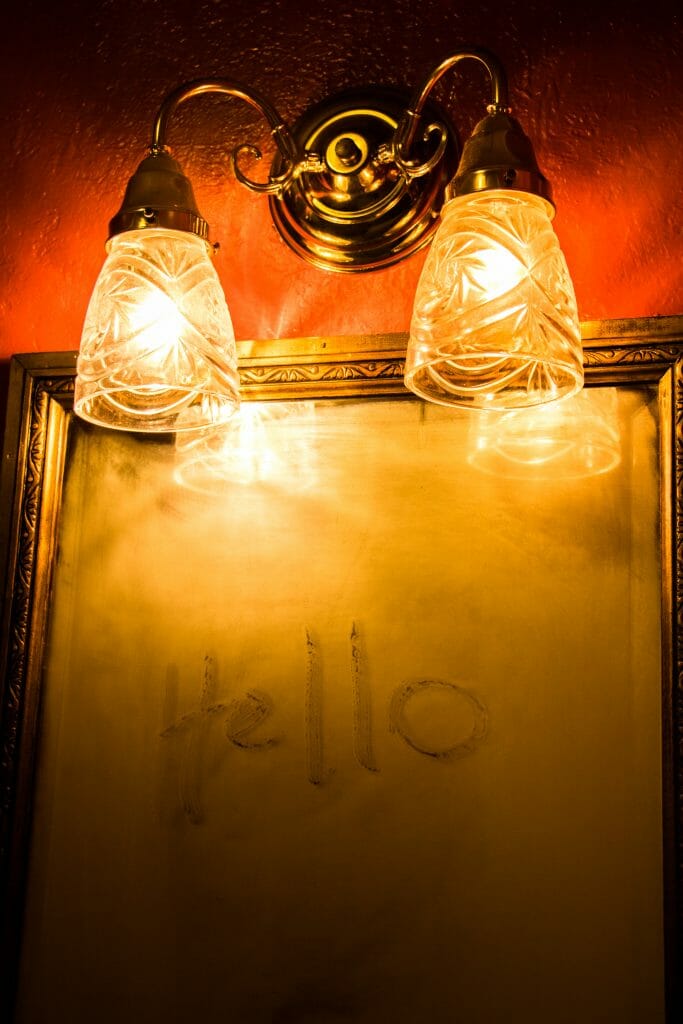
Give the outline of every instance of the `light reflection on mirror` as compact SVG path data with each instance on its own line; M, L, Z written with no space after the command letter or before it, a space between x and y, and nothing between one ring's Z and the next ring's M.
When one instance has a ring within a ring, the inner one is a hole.
M317 416L315 401L270 402L246 402L225 425L176 434L175 482L194 492L219 498L235 490L234 486L277 489L290 493L311 491L322 484L321 473L328 491L334 480L320 463L321 454L332 442L334 451L349 440L340 436L328 437L329 420ZM469 411L462 421L467 434L467 462L475 469L505 478L547 480L580 479L608 472L620 464L621 450L616 388L585 389L571 398L531 408L495 413ZM458 445L453 450L454 462L463 458Z
M617 409L616 388L585 389L566 399L527 409L512 410L504 413L473 413L468 461L474 467L484 472L509 478L563 480L584 478L609 472L619 464L621 457L621 443Z
M311 401L293 402L245 402L227 423L214 427L180 433L176 437L176 467L174 473L176 482L198 493L216 496L226 494L237 485L247 486L264 485L289 490L306 491L315 485L317 477L316 423L315 403Z

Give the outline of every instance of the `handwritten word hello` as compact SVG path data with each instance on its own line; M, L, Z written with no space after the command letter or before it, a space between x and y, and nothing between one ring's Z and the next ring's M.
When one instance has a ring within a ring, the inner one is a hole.
M454 759L472 753L487 734L488 714L484 705L472 693L450 681L437 679L420 679L401 683L392 693L388 707L388 729L419 755L435 759ZM213 659L207 655L204 660L204 669L198 706L162 731L161 738L184 736L186 742L181 763L180 796L183 809L192 822L203 820L199 797L199 755L206 738L206 730L212 719L222 716L226 740L239 749L258 750L275 746L279 740L274 737L258 738L253 735L273 714L274 706L270 696L260 691L249 690L227 702L215 701ZM431 692L450 695L456 703L464 701L473 720L469 734L455 742L439 747L429 745L415 734L406 713L413 698ZM324 683L319 647L307 628L304 633L306 664L304 706L304 724L308 781L315 786L321 785L329 773L325 770L323 735L323 697ZM349 636L351 697L353 708L353 754L360 767L370 772L379 772L374 752L370 686L365 669L361 636L354 622Z

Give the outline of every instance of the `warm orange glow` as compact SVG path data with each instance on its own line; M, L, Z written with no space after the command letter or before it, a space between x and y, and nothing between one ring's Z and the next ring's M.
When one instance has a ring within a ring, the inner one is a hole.
M92 296L83 331L75 396L75 411L84 418L106 426L132 430L155 431L178 430L220 423L230 416L239 401L235 343L228 310L204 242L188 232L150 230L126 232L115 237Z
M644 4L613 28L608 17L596 19L594 5L575 1L551 24L522 7L490 9L483 38L481 12L475 5L459 10L459 38L495 42L503 54L516 52L523 36L530 59L522 74L510 67L516 113L530 128L541 166L552 183L559 213L554 224L571 271L582 320L679 314L683 292L683 192L671 184L683 176L683 149L678 140L683 78L668 19ZM121 202L121 187L133 169L135 145L143 145L156 102L169 89L169 65L180 37L166 31L163 56L158 50L159 19L141 15L135 4L136 31L115 5L104 5L96 18L83 18L79 5L60 6L58 48L48 20L14 33L4 60L12 89L5 92L7 123L18 127L0 171L3 193L3 277L1 353L75 350L92 286L101 266L101 245L108 220ZM218 153L246 140L262 146L266 165L274 151L265 122L260 129L246 108L235 106L229 131L209 115L199 129L190 114L177 125L174 146L191 171L202 213L222 247L215 261L239 340L406 332L424 252L380 274L330 275L305 265L284 247L272 227L268 206L228 180ZM183 20L183 60L186 67L223 67L236 9L243 11L251 34L249 62L236 53L235 73L249 74L265 95L278 98L282 114L291 117L307 108L321 88L319 50L329 53L330 91L365 84L378 74L376 20L334 16L332 9L320 18L318 48L302 46L296 18L287 18L286 5L277 6L280 32L273 32L272 19L252 19L246 0L231 5L201 4ZM419 20L397 20L397 31L382 34L383 69L396 68L396 80L411 88L434 57L434 43L450 22L447 4L422 5ZM613 104L605 117L605 92L616 85L629 102ZM462 132L470 126L459 105L452 113ZM11 14L30 23L31 11L15 4ZM472 76L472 96L479 101L481 81ZM157 2L160 18L170 17L169 9ZM292 66L283 78L283 52ZM112 88L112 59L116 67L116 88ZM348 63L351 51L363 58Z
M487 303L513 289L525 278L526 268L509 250L498 245L478 249L472 253L468 280L462 281L467 295L472 291L476 297L482 296Z
M535 408L514 410L500 414L482 414L472 423L469 462L478 469L498 476L521 479L554 480L575 479L607 473L619 464L621 457L621 441L618 420L617 395L615 388L583 389L569 398Z
M446 207L417 289L406 366L406 385L422 397L441 404L494 409L508 409L542 404L574 393L582 386L583 376L579 321L571 280L550 221L551 208L542 198L524 193L494 190L455 198Z
M236 486L266 486L282 488L289 492L306 490L316 482L316 428L315 405L311 402L249 402L242 404L239 412L227 423L218 427L179 434L176 443L177 462L175 477L177 482L193 491L219 497L230 492Z
M184 320L179 308L169 295L158 289L154 289L141 297L140 301L130 309L128 324L131 340L137 351L137 359L144 360L147 373L163 376L165 367L171 362L177 363L182 357ZM151 383L149 389L160 390L164 385L160 383Z

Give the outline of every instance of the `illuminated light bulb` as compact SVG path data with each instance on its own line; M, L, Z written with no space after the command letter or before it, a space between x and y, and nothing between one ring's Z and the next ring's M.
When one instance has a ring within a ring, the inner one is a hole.
M579 321L571 279L551 223L552 205L538 195L502 189L493 189L454 197L443 208L443 218L426 261L417 290L406 362L406 385L419 396L440 404L497 410L539 405L576 393L584 382Z
M621 440L618 419L617 394L614 388L584 389L577 394L557 402L534 408L513 410L496 415L484 414L477 417L471 429L469 463L484 472L508 478L558 481L583 478L608 473L621 462Z
M205 241L191 232L166 229L125 231L109 240L107 258L95 287L86 316L77 367L74 409L85 420L124 430L161 431L184 430L225 422L239 404L239 385L234 334L224 296Z
M470 286L475 290L475 294L484 296L487 302L507 293L521 282L525 275L525 267L513 253L498 244L473 251L469 270ZM469 283L464 282L466 288Z

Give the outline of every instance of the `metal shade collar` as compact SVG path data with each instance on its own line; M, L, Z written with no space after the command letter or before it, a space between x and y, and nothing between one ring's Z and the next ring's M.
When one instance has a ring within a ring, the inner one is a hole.
M494 110L478 123L469 139L465 143L456 175L446 188L445 202L457 196L493 189L510 189L540 196L554 207L550 183L539 169L531 142L517 121L506 112L499 110Z
M199 213L191 184L178 163L165 151L153 152L142 161L129 181L121 208L109 223L109 238L126 231L153 228L166 228L190 232L208 241L209 226Z

